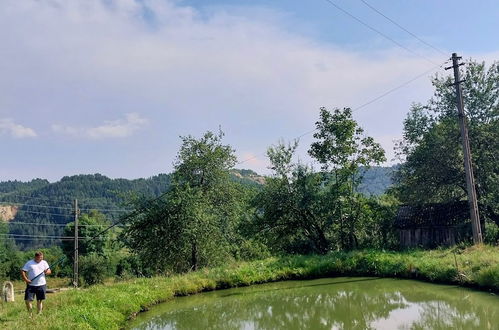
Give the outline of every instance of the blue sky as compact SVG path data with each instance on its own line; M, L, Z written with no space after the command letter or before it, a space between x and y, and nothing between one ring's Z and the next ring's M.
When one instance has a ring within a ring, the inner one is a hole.
M314 128L319 107L357 107L425 72L421 78L354 113L355 120L385 148L389 159L393 158L393 141L401 137L403 120L412 102L424 102L432 95L431 74L445 72L435 67L456 52L464 57L489 62L499 59L499 1L398 1L364 0L445 54L434 51L395 26L369 8L360 0L330 0L407 49L403 49L340 11L326 0L225 1L195 0L174 1L160 0L4 0L0 4L0 138L3 153L0 180L44 178L54 181L65 175L99 173L112 177L138 178L171 171L182 134L198 136L208 130L217 130L220 125L226 134L225 142L233 146L240 161L249 160L237 166L268 174L265 149L281 139L288 141ZM301 138L298 157L305 162L309 162L306 152L312 138L310 134Z

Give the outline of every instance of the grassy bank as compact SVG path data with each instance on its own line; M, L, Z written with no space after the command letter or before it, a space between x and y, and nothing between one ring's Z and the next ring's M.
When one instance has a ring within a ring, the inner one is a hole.
M0 304L0 328L12 329L22 327L35 327L39 329L66 329L70 328L83 329L116 329L125 326L128 318L151 305L171 299L175 296L193 294L198 292L274 281L346 275L361 275L409 278L435 282L464 285L499 292L499 247L480 246L461 250L454 249L427 251L417 251L400 253L376 251L337 252L324 256L293 256L267 259L260 261L237 263L219 268L207 269L179 276L134 279L117 283L96 286L85 289L67 291L49 295L45 304L46 310L44 314L32 320L27 319L21 295L16 295L16 303Z

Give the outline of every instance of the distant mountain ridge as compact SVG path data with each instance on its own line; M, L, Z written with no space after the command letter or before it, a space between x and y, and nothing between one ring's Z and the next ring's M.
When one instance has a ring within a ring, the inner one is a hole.
M147 198L154 198L167 191L171 182L171 174L161 174L145 179L112 179L100 174L78 175L64 177L59 181L51 183L43 179L35 179L28 182L14 181L0 182L0 206L5 212L5 220L10 220L9 232L16 235L61 236L63 225L73 221L73 201L77 198L80 210L85 213L95 208L105 214L110 221L115 221L125 214L126 202L132 195L143 196ZM392 183L392 176L396 167L374 167L364 172L364 179L358 191L368 195L381 195ZM265 183L265 177L251 170L243 169L235 169L230 172L232 180L248 186L258 187ZM50 245L54 240L50 238L40 237L31 239L24 236L17 236L17 244L22 247L33 247ZM38 225L24 225L20 223L29 223ZM9 212L15 209L15 213Z

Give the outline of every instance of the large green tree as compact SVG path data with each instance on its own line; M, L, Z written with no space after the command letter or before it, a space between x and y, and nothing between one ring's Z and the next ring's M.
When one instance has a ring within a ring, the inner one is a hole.
M267 182L263 190L255 200L256 213L255 217L257 232L278 249L288 252L309 253L326 253L332 249L349 249L357 247L367 238L366 231L372 222L366 214L375 212L374 204L367 201L357 190L362 178L360 167L367 168L384 160L384 150L370 137L364 136L363 131L353 119L350 108L335 109L331 112L324 108L320 108L320 119L316 124L317 131L314 135L316 141L312 144L309 152L321 165L321 172L316 172L302 164L295 164L291 161L297 145L286 145L281 142L278 146L269 148L268 154L274 174Z
M243 206L242 200L244 195L241 186L231 181L230 172L236 161L233 150L230 146L222 144L223 133L216 134L208 132L198 139L191 136L182 137L182 143L176 159L170 190L161 198L145 206L146 211L134 218L131 225L125 232L128 246L152 267L159 271L181 271L194 270L202 266L213 265L228 259L238 238L237 229Z
M446 202L456 200L467 199L463 155L457 114L455 90L452 85L453 77L436 75L433 80L435 95L425 104L413 104L404 123L404 136L398 150L405 159L396 176L397 186L395 190L398 198L405 203ZM489 220L495 218L499 223L499 164L498 160L499 150L499 62L488 66L470 60L465 67L463 76L465 80L462 85L464 106L467 118L473 167L481 215Z
M310 168L302 164L292 164L292 158L298 144L288 145L280 142L277 146L269 148L267 152L274 175L268 178L264 187L253 201L256 211L253 226L256 234L263 239L266 244L275 250L290 253L307 253L311 252L322 254L328 252L331 246L331 233L330 229L331 221L327 216L326 199L326 191L323 186L322 176L318 173L314 173Z
M90 212L81 215L78 220L78 230L79 242L78 251L80 256L84 256L90 254L97 254L103 256L110 249L111 239L115 235L112 231L107 231L97 237L95 237L110 225L110 224L105 215L95 210L91 210ZM62 247L63 251L67 258L72 261L74 257L74 240L63 240ZM64 236L69 237L74 237L75 223L71 222L64 227ZM89 240L94 237L96 239Z
M313 137L317 140L311 146L309 154L318 161L321 165L323 175L328 178L331 185L328 196L339 235L340 248L349 249L359 246L357 231L361 225L362 215L362 195L357 192L357 188L362 181L362 173L360 167L366 169L373 165L379 164L386 160L384 151L379 144L371 137L365 135L363 130L352 117L352 112L351 108L337 109L329 111L325 108L320 108L320 120L316 122L316 132Z

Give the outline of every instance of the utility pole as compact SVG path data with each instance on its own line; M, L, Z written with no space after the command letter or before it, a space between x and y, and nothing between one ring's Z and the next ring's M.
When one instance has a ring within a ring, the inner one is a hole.
M445 68L447 70L453 68L455 81L453 85L455 86L458 112L464 158L464 164L468 196L472 226L473 238L474 244L482 244L482 235L475 186L472 164L468 133L466 122L466 117L464 112L464 108L462 96L461 82L465 81L460 79L459 65L460 66L465 64L457 62L463 57L458 57L456 53L452 53L453 66Z
M73 284L76 289L78 286L78 254L79 256L78 249L78 214L79 216L78 202L76 198L74 201L74 263L73 268L74 272L73 277Z

